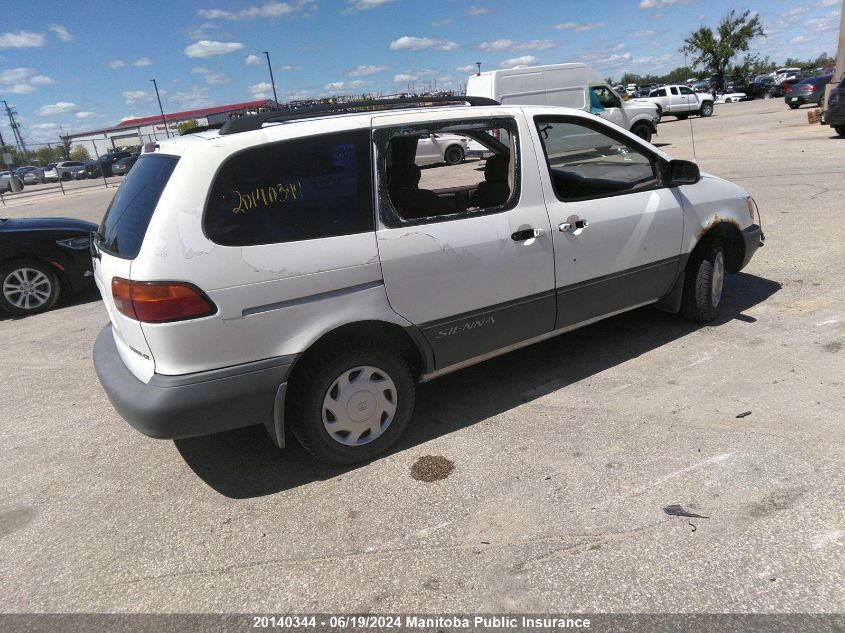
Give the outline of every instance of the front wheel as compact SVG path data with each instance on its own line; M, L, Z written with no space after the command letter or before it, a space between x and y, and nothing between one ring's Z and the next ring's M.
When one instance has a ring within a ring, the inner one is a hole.
M455 165L461 163L464 159L464 152L462 148L457 146L450 146L444 154L444 160L448 166Z
M641 138L647 142L650 142L652 137L652 131L650 127L646 124L637 124L631 131L632 133Z
M800 106L800 104L795 103L791 103L787 105L790 107L788 108L795 110L793 109L798 109Z
M371 341L361 341L340 349L328 349L316 357L306 360L307 364L291 383L289 416L293 433L305 449L322 461L345 465L366 461L385 451L397 441L407 427L414 407L415 394L413 377L405 359L389 346Z
M681 305L681 314L688 320L699 322L708 322L716 318L720 307L725 275L725 256L723 246L715 239L694 253L687 265Z
M23 260L6 265L0 268L0 308L15 316L24 316L45 311L51 308L59 298L60 288L58 279L55 272L48 266L39 262Z
M701 105L699 112L700 117L710 117L713 113L713 104L708 102Z

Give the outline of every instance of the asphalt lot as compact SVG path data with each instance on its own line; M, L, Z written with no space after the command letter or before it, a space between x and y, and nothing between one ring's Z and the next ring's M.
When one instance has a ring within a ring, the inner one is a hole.
M0 434L0 612L532 612L842 612L845 608L845 288L843 207L845 143L827 127L807 125L806 110L789 111L781 100L718 105L712 119L664 120L654 142L676 158L693 158L691 128L700 167L745 186L760 204L767 243L743 273L728 277L720 320L701 327L646 307L422 385L411 430L396 450L368 465L342 470L315 464L294 441L280 453L259 427L178 442L151 440L134 431L112 410L95 376L90 355L94 339L108 318L95 292L85 293L50 313L19 320L0 317ZM68 215L98 221L115 190L100 188L69 195L10 201L0 216ZM411 477L413 464L424 455L443 456L455 464L449 477L429 484ZM662 509L672 503L709 518L671 517Z

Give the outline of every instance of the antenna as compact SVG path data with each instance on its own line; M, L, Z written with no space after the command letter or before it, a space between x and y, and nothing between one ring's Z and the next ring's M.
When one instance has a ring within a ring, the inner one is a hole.
M687 118L689 122L690 132L692 144L693 156L693 162L697 163L697 159L695 145L694 134L694 130L692 122L692 117L688 116ZM687 61L687 53L685 50L684 55L685 62L684 63L685 68L688 68ZM698 98L696 92L696 98Z

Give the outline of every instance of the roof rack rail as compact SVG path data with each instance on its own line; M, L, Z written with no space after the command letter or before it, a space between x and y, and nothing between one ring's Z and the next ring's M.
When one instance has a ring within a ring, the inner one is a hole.
M248 115L227 121L220 129L219 134L225 135L260 129L265 122L280 122L311 118L329 114L338 114L370 110L374 111L439 104L449 104L466 103L472 106L484 106L501 105L498 101L486 97L466 96L435 96L374 100L369 100L330 104L305 108L264 112L253 115Z
M190 128L181 132L180 135L181 136L198 133L210 130L220 129L225 123L224 122L212 123L214 124L201 125Z

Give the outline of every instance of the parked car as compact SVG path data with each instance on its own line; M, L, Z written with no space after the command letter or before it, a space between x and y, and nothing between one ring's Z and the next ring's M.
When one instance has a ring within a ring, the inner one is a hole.
M796 109L807 103L812 103L822 108L826 85L831 81L833 75L824 75L803 80L793 85L786 93L784 97L786 103L790 109Z
M467 105L428 97L384 102L376 113L372 101L244 116L212 130L157 142L155 149L142 154L115 194L92 244L95 277L110 319L93 346L97 376L117 411L139 431L157 438L187 437L264 423L274 441L283 447L286 425L310 453L325 461L348 464L370 459L395 443L410 422L416 384L632 308L652 304L698 322L715 319L722 301L725 273L742 270L763 240L752 199L742 187L699 171L693 162L676 160L621 127L581 110L546 106L500 106L490 99L466 97ZM413 161L421 137L449 133L468 137L490 149L482 177L476 170L454 170L445 182L429 169L430 188L420 188L421 169Z
M45 166L44 176L44 180L48 182L58 182L58 176L56 173L56 167L57 163L50 163Z
M95 224L68 218L20 218L16 219L0 219L0 308L13 315L22 316L49 310L63 294L77 291L92 283L93 279L90 251L90 234L98 228Z
M582 63L567 63L487 71L468 77L466 95L492 99L504 105L524 104L562 106L585 110L610 121L648 141L657 133L656 125L660 118L657 107L653 104L636 99L624 101L595 70Z
M27 172L23 177L23 181L25 185L29 185L38 184L45 182L44 174L46 169L43 167L38 167L35 169Z
M743 101L747 100L747 95L743 92L730 92L719 95L715 101L715 103L729 103Z
M845 78L843 78L837 86L831 91L828 103L824 113L824 122L834 128L837 134L841 137L845 137Z
M112 168L115 163L120 160L131 156L131 152L119 151L105 154L100 156L98 160L90 161L85 164L86 177L91 178L99 178L112 176Z
M22 180L16 176L12 176L9 171L0 172L0 192L13 192L12 181L13 178L19 185L19 189L23 189L24 185Z
M125 176L138 159L138 155L131 155L114 162L111 168L113 176Z
M647 98L641 100L653 103L657 106L661 116L668 115L674 116L679 119L684 119L693 114L697 114L702 117L710 117L713 113L714 100L710 93L696 93L688 87L683 85L668 85L652 91Z
M68 181L72 179L78 171L85 171L85 166L82 162L76 161L63 161L55 164L52 168L48 168L45 172L45 179L54 182L59 180Z
M14 172L17 177L23 181L25 174L38 168L35 166L30 165L28 166L24 166L16 168Z
M468 137L451 134L444 134L432 134L420 138L416 148L415 164L422 165L444 162L448 165L455 165L463 162L467 152Z

